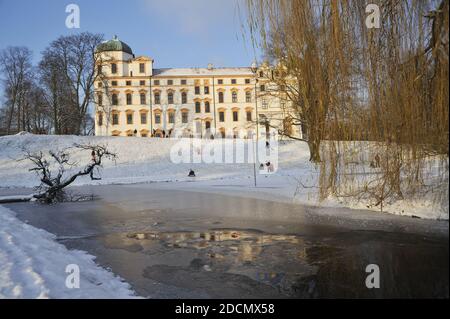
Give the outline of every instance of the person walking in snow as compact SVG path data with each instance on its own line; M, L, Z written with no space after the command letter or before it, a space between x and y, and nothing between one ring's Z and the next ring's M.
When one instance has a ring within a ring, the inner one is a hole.
M273 164L269 161L267 161L266 164L266 168L268 173L274 172L273 171Z

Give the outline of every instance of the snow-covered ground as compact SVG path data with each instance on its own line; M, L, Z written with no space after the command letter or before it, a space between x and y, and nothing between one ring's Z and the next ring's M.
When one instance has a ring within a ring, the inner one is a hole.
M93 182L88 176L77 179L74 185L93 184L125 184L136 183L193 181L204 188L215 186L222 186L237 192L254 194L251 196L259 196L302 204L327 207L346 207L379 211L379 207L368 207L367 203L336 198L331 198L318 202L318 192L319 168L308 161L309 153L306 143L295 141L287 141L278 143L278 170L273 174L257 174L257 188L254 187L253 165L248 163L235 164L179 163L174 163L171 159L171 151L180 141L172 139L156 139L133 137L90 137L68 136L49 136L26 134L20 135L0 137L0 187L33 187L39 184L38 178L27 170L31 168L30 161L18 161L23 155L24 149L33 152L63 149L77 143L84 144L91 143L107 145L109 149L117 153L119 157L115 163L106 161L100 173L103 180ZM432 219L441 219L448 220L448 204L443 206L428 198L409 199L384 204L383 211L388 213ZM82 165L90 160L89 152L75 152L71 158ZM192 167L198 176L194 179L187 177L187 173ZM213 143L223 143L219 139Z
M16 218L11 210L0 206L0 299L5 298L132 298L134 294L129 285L113 274L97 265L94 261L95 257L81 251L71 250L66 249L64 245L55 242L55 236L41 229L36 228L22 222ZM66 267L71 264L78 265L80 272L79 288L67 288L66 280L70 273L66 273Z
M7 192L3 189L2 194L15 195L16 190L18 196L0 196L0 201L26 197L21 190L13 188L29 188L39 185L39 178L28 170L32 167L28 160L19 160L24 156L24 151L48 153L48 150L61 150L76 144L103 144L118 155L116 162L105 161L102 170L95 173L101 175L102 180L92 181L88 176L77 179L74 185L97 184L123 184L164 182L164 187L259 198L270 200L326 207L342 207L379 209L367 207L365 202L345 201L333 197L319 203L318 192L319 168L310 163L307 145L302 142L293 141L279 142L278 147L278 168L274 174L260 174L257 166L256 182L257 188L254 184L254 165L249 163L232 164L220 163L173 163L170 153L180 140L121 137L40 136L29 134L18 134L20 135L0 137L0 188L8 188ZM130 286L110 272L98 266L94 261L95 257L81 251L67 250L63 245L56 242L55 236L43 230L35 228L18 220L12 211L0 206L0 298L126 298L135 296ZM400 215L418 216L423 218L448 220L448 206L441 207L431 200L421 199L411 199L385 205L384 212ZM81 271L81 289L68 289L65 284L68 275L65 271L68 264L77 264ZM74 151L71 155L71 160L83 166L91 160L89 152ZM196 172L197 177L193 178L186 176L190 168ZM223 143L217 140L212 143Z

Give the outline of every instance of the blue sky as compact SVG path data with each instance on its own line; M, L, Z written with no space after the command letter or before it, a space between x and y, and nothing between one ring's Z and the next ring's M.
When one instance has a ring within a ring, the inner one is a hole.
M155 67L205 67L209 62L217 66L249 66L257 55L248 37L244 41L242 23L245 23L242 11L246 0L71 0L0 0L0 49L10 46L27 46L34 52L34 62L39 61L41 51L53 40L61 35L86 31L103 34L107 40L116 35L130 46L136 55L150 55L155 61ZM80 29L66 29L65 22L67 15L64 8L71 3L77 4L80 8Z

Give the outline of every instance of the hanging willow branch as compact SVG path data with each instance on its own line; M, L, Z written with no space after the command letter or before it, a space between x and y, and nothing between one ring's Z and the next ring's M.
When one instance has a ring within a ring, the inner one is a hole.
M428 183L432 180L434 186L448 184L449 121L449 0L372 0L380 9L380 29L371 29L366 26L366 2L358 0L247 0L248 25L256 46L260 47L273 68L282 70L280 77L271 79L276 88L284 87L287 93L283 96L291 103L292 111L304 126L312 161L321 162L320 188L321 199L331 195L349 198L360 198L381 207L386 202L428 193ZM436 187L447 193L443 198L448 197L448 187ZM375 158L381 164L374 167Z

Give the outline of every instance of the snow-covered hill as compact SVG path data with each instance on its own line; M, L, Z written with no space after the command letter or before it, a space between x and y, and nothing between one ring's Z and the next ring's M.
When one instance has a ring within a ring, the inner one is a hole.
M116 163L105 161L101 174L103 180L99 183L130 183L187 180L187 174L190 168L194 169L197 174L197 180L253 176L253 164L238 164L172 163L170 156L170 150L180 141L171 139L149 139L130 137L90 137L68 136L50 136L26 134L20 135L0 137L0 187L32 187L39 184L37 177L27 171L31 166L29 161L17 161L23 157L24 149L33 152L63 149L72 146L76 143L81 144L86 144L90 143L107 145L110 150L117 153L118 157ZM309 169L307 144L299 142L287 142L280 145L280 172L293 169ZM90 152L75 152L71 158L82 164L88 163L90 159ZM93 183L87 176L76 181L78 185Z
M206 188L210 185L227 185L230 190L233 186L243 194L266 198L277 199L311 205L334 206L344 206L356 208L367 208L365 202L353 202L332 198L319 203L317 193L317 185L319 169L308 161L309 153L306 143L295 141L278 142L278 168L274 174L260 174L257 166L257 185L262 187L254 189L254 169L252 163L174 163L171 159L171 150L177 147L180 140L169 139L129 137L100 137L54 136L22 134L18 135L0 137L0 187L33 187L39 184L38 177L28 171L31 166L29 161L19 161L25 150L32 152L64 149L75 144L106 144L110 150L117 153L118 157L116 163L106 161L100 173L102 180L92 182L88 176L77 179L74 185L93 184L108 184L194 181L186 175L191 167L196 173L195 184ZM412 199L385 205L384 211L389 213L435 219L448 219L448 207L437 206L431 201ZM83 165L90 161L90 152L77 152L72 153L71 159ZM220 139L212 143L224 143ZM372 210L379 210L373 206ZM193 141L188 139L188 144Z

